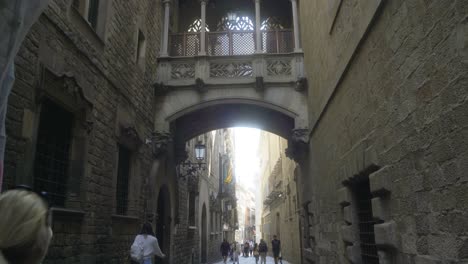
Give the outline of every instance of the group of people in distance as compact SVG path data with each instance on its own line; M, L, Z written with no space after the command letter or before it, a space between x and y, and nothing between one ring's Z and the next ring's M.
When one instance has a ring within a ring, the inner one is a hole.
M266 264L266 258L268 251L268 247L266 242L262 238L259 243L252 243L246 242L242 245L238 244L237 242L233 242L232 245L225 239L224 239L220 247L221 254L223 258L223 262L226 264L229 256L233 262L239 264L239 258L242 252L244 257L248 257L251 256L255 257L256 263L260 260L260 264ZM281 243L275 234L272 241L271 241L273 257L274 257L275 264L282 263L281 248Z

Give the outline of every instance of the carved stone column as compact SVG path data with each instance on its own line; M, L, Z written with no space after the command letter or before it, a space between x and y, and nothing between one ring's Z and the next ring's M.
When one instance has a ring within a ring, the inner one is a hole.
M290 0L292 5L293 19L294 40L294 51L297 52L302 52L302 50L300 46L300 33L299 28L298 13L297 0Z
M171 0L163 0L164 8L164 18L163 31L163 35L161 47L161 51L160 56L163 57L167 57L168 55L168 45L170 17L170 4Z
M262 52L261 31L261 25L260 0L254 0L255 2L255 22L256 40L256 51L257 53L261 53Z
M203 56L207 55L206 54L206 10L206 6L207 0L200 0L201 8L201 23L200 42L200 50L198 55Z

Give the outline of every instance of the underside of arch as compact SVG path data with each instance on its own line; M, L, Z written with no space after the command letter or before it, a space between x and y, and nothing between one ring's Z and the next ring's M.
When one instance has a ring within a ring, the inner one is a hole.
M295 118L277 110L253 104L226 103L224 104L209 105L184 114L171 121L171 131L174 136L174 140L177 156L185 149L185 142L190 139L201 134L214 130L232 127L252 127L264 130L276 134L290 140L295 124ZM180 157L176 158L180 161Z

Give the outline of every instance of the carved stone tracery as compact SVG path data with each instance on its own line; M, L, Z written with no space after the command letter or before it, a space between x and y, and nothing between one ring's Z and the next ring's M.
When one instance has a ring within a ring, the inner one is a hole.
M229 62L227 63L210 63L210 77L217 78L225 78L246 77L253 77L253 66L251 62Z
M267 63L267 74L270 76L290 76L292 72L292 68L291 61L289 60L269 60Z
M195 63L175 63L171 64L171 79L193 79L195 76Z

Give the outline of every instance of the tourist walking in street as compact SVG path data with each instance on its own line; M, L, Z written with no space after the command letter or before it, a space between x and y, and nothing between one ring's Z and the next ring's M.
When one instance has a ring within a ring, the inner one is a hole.
M225 238L221 244L220 248L221 254L223 258L224 263L228 262L227 261L228 254L229 254L231 250L231 246L230 245Z
M153 256L157 256L163 258L166 256L161 250L159 246L158 241L154 234L152 227L150 223L144 223L140 232L136 237L131 247L131 257L134 262L142 264L153 264Z
M47 252L52 236L50 213L47 202L41 194L37 194L24 186L20 189L10 190L0 195L0 264L13 264L20 263L37 264L41 263Z
M233 248L233 256L234 262L232 263L236 263L239 264L239 258L241 254L241 244L237 244L237 242L235 242Z
M258 245L259 244L255 243L253 249L253 255L255 259L256 263L257 264L258 264L259 256L259 252Z
M244 249L243 251L244 257L249 257L249 252L250 246L248 242L245 242L244 245Z
M276 235L274 235L273 238L272 242L271 240L272 246L272 250L275 263L276 264L278 264L279 256L280 258L281 248L281 243L279 239L278 240Z
M266 243L262 238L259 245L259 250L260 260L260 264L266 264L266 257L268 250L268 248Z

